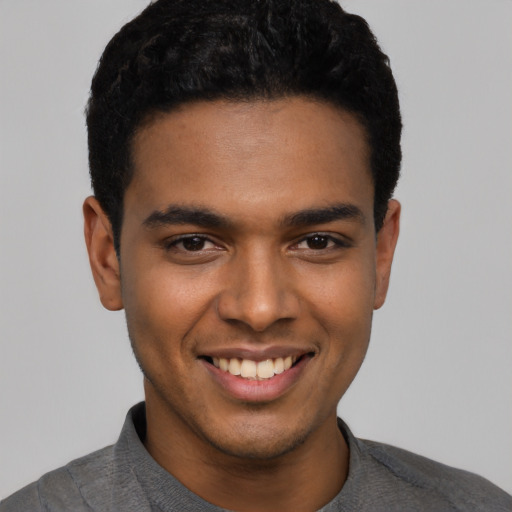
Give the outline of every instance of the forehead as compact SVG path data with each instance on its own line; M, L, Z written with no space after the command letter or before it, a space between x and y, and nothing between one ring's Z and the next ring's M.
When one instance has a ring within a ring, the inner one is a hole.
M137 207L141 216L153 209L165 209L168 204L191 204L209 207L230 214L242 215L244 209L254 215L260 205L262 216L269 203L287 205L296 204L297 208L319 207L341 201L373 203L373 188L369 164L369 153L364 129L354 116L332 105L299 97L268 101L236 102L219 101L191 103L167 114L160 114L142 127L134 139L133 148L134 175L125 195L125 214L130 207Z

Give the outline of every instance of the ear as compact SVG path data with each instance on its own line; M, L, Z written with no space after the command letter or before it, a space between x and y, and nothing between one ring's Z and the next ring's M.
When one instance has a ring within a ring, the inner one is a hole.
M111 224L96 198L92 196L86 199L83 206L84 222L84 234L91 268L101 302L106 309L113 311L119 310L123 308L121 293L120 268L118 259L115 250Z
M390 200L388 203L388 209L382 226L377 235L376 258L376 285L375 292L374 309L379 309L384 303L388 289L392 263L395 249L399 233L401 205L397 200Z

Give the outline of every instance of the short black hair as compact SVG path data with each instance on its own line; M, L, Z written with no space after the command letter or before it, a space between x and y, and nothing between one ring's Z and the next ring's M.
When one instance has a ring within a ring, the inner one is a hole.
M133 138L138 128L156 113L167 112L187 102L221 99L239 101L304 96L328 102L355 115L365 128L370 151L370 159L374 188L374 218L376 230L380 229L399 175L401 158L400 139L402 126L396 85L386 56L363 18L346 12L333 0L158 0L150 5L116 34L105 48L92 82L90 97L86 111L88 131L90 173L94 194L110 220L118 253L123 214L123 197L133 175L131 152Z

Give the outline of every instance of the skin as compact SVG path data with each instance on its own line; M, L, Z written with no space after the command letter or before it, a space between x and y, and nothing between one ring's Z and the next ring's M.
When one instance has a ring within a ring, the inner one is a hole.
M369 153L363 128L352 115L324 103L296 97L281 100L248 102L197 102L153 119L138 131L133 148L135 176L125 192L120 261L115 254L110 223L96 200L90 196L84 205L86 239L93 273L103 305L110 310L125 308L130 338L144 375L147 410L147 449L156 461L196 494L219 506L238 511L277 510L316 510L330 501L340 490L348 473L348 448L336 424L336 408L363 361L368 346L373 310L382 306L387 291L392 260L399 229L400 205L391 199L383 228L376 234L373 219L373 188L369 165ZM269 398L241 399L220 384L205 357L231 351L260 355L267 350L305 354L295 379ZM197 216L197 210L215 215L216 226ZM325 214L342 205L347 208L334 216ZM169 212L181 211L179 223Z

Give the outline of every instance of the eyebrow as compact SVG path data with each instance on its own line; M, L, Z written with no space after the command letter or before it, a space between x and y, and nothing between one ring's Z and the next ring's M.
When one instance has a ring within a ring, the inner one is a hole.
M157 210L153 212L143 221L143 225L148 228L156 228L171 225L193 225L205 228L227 228L232 227L234 223L226 217L210 210L206 208L198 207L183 207L175 205L171 205L164 210ZM315 208L303 210L284 216L280 223L282 226L291 227L298 227L329 223L339 220L356 220L364 225L366 219L361 209L354 205L342 203L324 208Z
M283 220L283 225L292 227L307 226L328 223L340 220L354 220L358 221L363 225L366 220L365 216L360 208L354 205L342 203L324 208L306 209L287 216Z
M144 220L143 225L148 228L155 228L170 225L183 225L190 224L205 228L229 227L232 223L225 217L204 208L188 207L183 207L172 205L162 211L154 211Z

